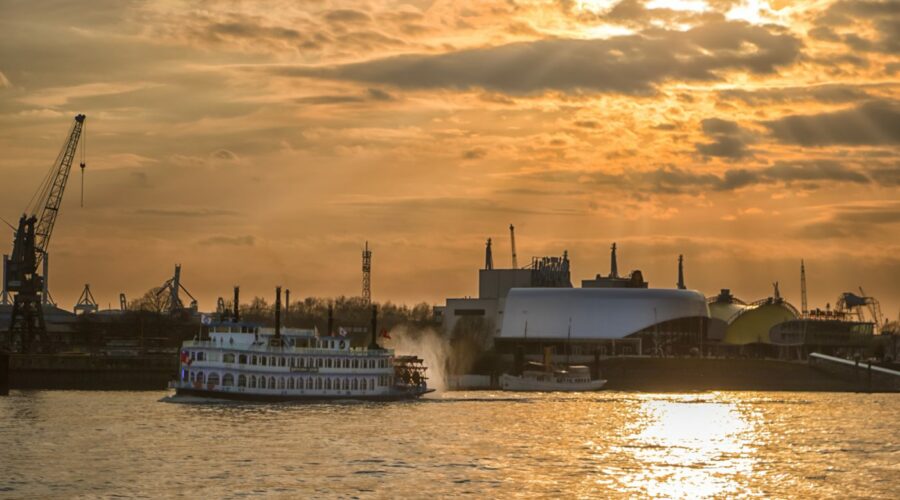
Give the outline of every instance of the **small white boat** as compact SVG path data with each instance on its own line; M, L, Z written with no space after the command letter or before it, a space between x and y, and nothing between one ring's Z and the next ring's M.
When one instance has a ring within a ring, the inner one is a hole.
M601 389L607 381L603 379L592 380L589 368L585 366L570 366L564 369L546 369L545 365L538 365L536 370L530 366L524 370L521 375L513 375L505 374L500 377L500 386L503 391L538 392L550 392L559 391L574 392L593 391Z

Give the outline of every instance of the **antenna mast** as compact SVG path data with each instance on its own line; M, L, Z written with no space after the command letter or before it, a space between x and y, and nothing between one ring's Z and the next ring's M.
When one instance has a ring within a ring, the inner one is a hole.
M363 274L362 283L362 298L366 304L371 304L371 265L372 253L368 247L368 242L366 241L364 250L362 253L362 270Z
M805 267L805 263L801 258L801 270L800 274L801 288L801 312L804 317L808 315L807 289Z

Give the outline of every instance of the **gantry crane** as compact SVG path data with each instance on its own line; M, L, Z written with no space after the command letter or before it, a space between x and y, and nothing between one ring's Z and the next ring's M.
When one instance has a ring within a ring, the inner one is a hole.
M46 258L50 240L60 209L64 192L84 127L85 115L80 114L75 117L68 136L47 176L33 197L29 207L20 219L15 234L12 255L4 262L7 290L15 294L10 322L8 339L10 350L27 353L35 348L36 343L40 343L43 350L49 350L49 345L43 313L44 277L38 273L38 268ZM83 148L81 167L85 168Z

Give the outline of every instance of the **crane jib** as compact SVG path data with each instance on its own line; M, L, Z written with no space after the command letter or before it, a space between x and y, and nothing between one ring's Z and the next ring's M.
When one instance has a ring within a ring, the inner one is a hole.
M67 140L57 158L47 184L40 190L43 194L34 207L40 207L40 214L34 214L38 221L35 230L36 239L35 248L36 265L40 265L48 249L50 239L59 211L65 189L82 132L86 115L80 114L76 116Z

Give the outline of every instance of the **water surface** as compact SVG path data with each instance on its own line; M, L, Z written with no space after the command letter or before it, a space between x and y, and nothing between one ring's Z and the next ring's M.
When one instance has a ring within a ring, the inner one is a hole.
M258 495L290 497L434 498L451 496L492 497L638 497L683 498L722 497L836 498L859 497L896 498L900 487L900 396L886 394L733 392L672 395L613 392L527 395L492 392L447 392L429 400L401 403L289 404L163 403L166 392L15 391L0 400L0 497L240 497Z

